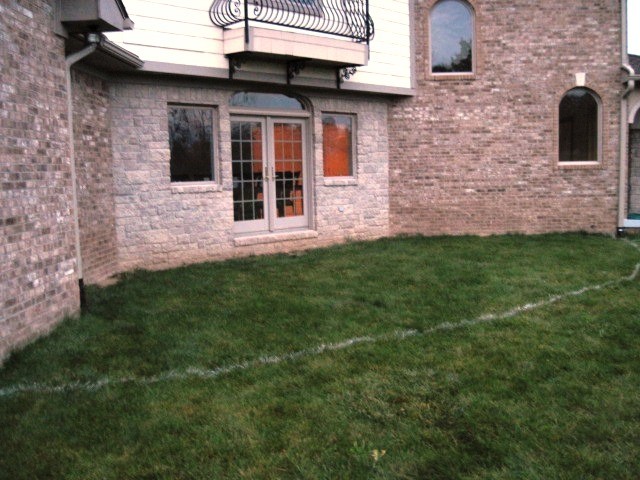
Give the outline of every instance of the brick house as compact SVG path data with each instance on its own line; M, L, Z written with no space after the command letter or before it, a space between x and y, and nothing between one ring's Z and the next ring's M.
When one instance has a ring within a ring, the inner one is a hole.
M194 0L170 3L144 0L11 0L0 6L1 77L0 94L1 210L0 359L80 309L82 284L100 282L121 271L137 268L161 268L210 259L293 250L404 233L453 234L534 233L577 230L608 233L640 225L640 68L624 52L626 0L571 1L441 0Z

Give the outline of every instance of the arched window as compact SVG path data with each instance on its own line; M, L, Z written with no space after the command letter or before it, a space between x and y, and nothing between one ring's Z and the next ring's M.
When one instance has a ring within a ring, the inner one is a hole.
M474 69L474 13L470 4L462 0L440 0L432 9L430 15L430 31L431 69L432 73L472 73Z
M600 140L600 101L595 93L585 88L574 88L564 95L559 106L559 158L560 162L584 161L594 162L599 160Z
M254 92L237 92L230 98L230 106L235 107L249 107L259 109L301 110L305 110L304 106L300 100L283 94Z

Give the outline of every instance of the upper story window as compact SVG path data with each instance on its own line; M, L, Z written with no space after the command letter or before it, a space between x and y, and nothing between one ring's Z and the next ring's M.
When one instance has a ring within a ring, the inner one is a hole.
M215 175L214 136L214 121L215 113L213 108L188 106L170 105L168 111L170 159L171 182L216 181Z
M559 162L599 162L600 152L600 99L595 93L585 88L574 88L564 95L559 106Z
M431 70L433 74L448 73L473 73L474 69L474 13L470 4L462 0L441 0L435 4L430 13L430 37L431 59Z

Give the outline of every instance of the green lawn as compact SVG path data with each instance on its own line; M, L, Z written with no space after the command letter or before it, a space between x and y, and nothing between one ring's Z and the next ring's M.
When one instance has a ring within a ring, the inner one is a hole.
M640 250L629 243L601 236L565 235L439 238L412 237L351 244L299 254L249 258L162 271L125 274L116 286L89 289L89 312L80 319L68 320L51 335L11 357L0 372L0 479L9 479L375 479L637 479L640 471L640 278L629 278L640 259Z

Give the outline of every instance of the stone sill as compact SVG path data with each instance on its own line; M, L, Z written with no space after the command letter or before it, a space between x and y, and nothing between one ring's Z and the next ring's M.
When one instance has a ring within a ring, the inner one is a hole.
M558 169L597 169L602 168L601 162L593 161L574 161L570 162L558 162Z
M476 80L477 77L475 72L457 73L433 73L429 72L427 75L429 80L438 81L465 81Z
M358 180L354 177L325 177L323 182L324 186L354 186L358 185Z
M302 231L295 231L275 233L270 233L246 236L240 236L235 238L234 241L235 246L248 246L273 243L310 239L317 238L318 236L318 231L304 230Z
M213 182L186 182L182 184L171 183L171 190L172 194L194 194L201 193L218 192L222 191L222 187L220 184Z

